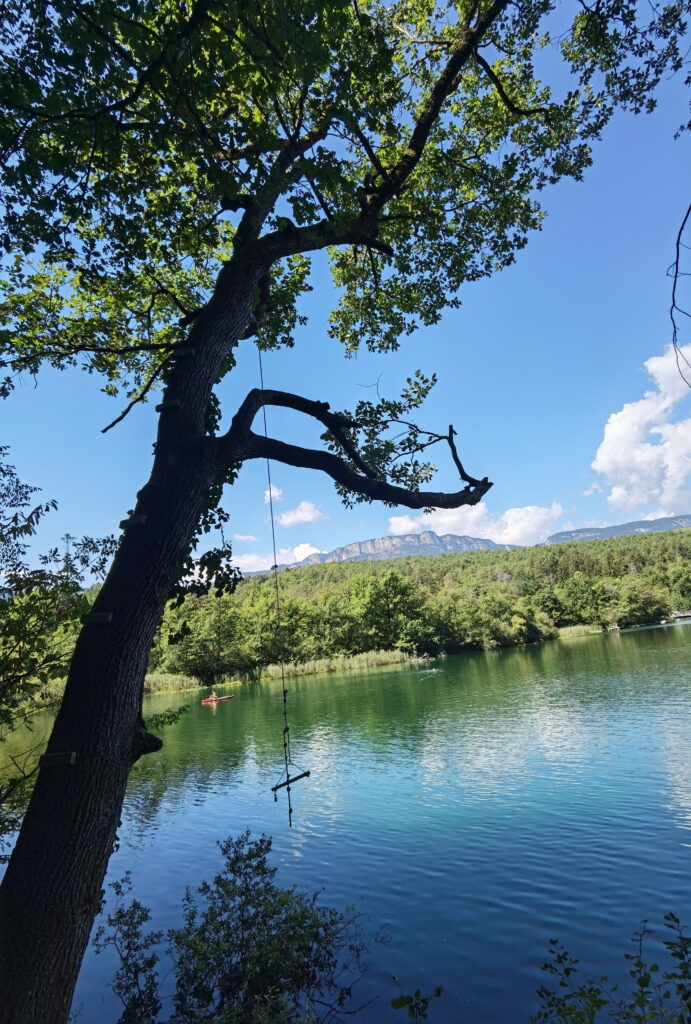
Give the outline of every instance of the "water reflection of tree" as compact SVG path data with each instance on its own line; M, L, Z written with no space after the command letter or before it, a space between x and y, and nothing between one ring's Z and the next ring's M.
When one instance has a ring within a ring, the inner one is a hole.
M663 691L666 702L672 693L688 700L687 674L675 670L685 659L691 642L691 630L659 629L581 638L517 649L467 653L437 663L438 673L403 670L289 680L289 710L294 753L312 760L317 777L339 776L351 752L384 765L403 755L429 772L464 772L466 777L487 780L506 771L519 772L531 758L546 757L567 759L580 756L580 720L624 709L631 701L655 711ZM198 696L177 698L192 705L188 714L167 732L164 751L141 761L132 774L126 811L131 828L142 829L162 813L179 809L191 793L239 786L251 770L259 775L258 787L279 773L282 754L281 684L268 682L238 687L236 700L218 708L216 716L198 704ZM464 737L465 752L462 764L455 755L459 735Z

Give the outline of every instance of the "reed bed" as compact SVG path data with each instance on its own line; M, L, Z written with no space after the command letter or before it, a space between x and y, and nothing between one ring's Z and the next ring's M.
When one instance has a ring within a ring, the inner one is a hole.
M341 655L310 660L303 662L288 662L283 667L283 674L287 677L366 671L376 668L397 665L418 664L419 658L402 651L383 651L365 652L353 655ZM265 667L262 672L262 678L269 679L281 678L281 664L273 664Z

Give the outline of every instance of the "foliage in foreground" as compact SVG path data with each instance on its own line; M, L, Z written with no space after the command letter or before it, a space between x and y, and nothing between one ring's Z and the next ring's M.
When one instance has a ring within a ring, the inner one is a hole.
M34 710L36 701L45 702L56 695L53 690L56 681L64 677L74 645L80 616L89 610L90 600L84 588L87 577L102 574L115 547L112 538L101 539L65 537L71 545L63 556L55 548L38 557L38 567L30 568L28 562L29 543L44 516L57 507L53 499L36 503L37 488L23 481L12 464L7 463L7 447L0 447L0 739ZM27 783L36 770L36 750L33 746L17 757L0 758L0 849L8 836L18 827L28 795Z
M94 944L98 953L113 947L120 963L111 986L125 1008L117 1024L272 1024L334 1024L364 1007L353 1007L352 988L364 972L364 947L357 919L320 904L318 897L274 885L276 869L268 865L272 839L264 836L253 842L248 831L219 845L226 862L212 883L203 883L194 894L188 889L182 903L183 926L164 931L145 931L151 912L135 899L125 902L131 891L130 875L112 885L117 898L116 908L96 934ZM689 1024L691 1020L691 940L673 912L664 917L669 936L662 944L670 961L665 969L645 960L645 939L653 933L646 924L633 936L634 952L625 954L632 983L626 993L609 984L606 977L576 984L577 962L556 939L550 943L551 961L542 966L557 987L542 986L537 990L541 1005L530 1024ZM439 985L427 996L418 989L413 995L402 993L389 1003L415 1022L433 1018L430 1004L444 993ZM159 970L164 937L175 989L163 991Z
M554 939L550 946L551 962L544 965L544 969L556 979L557 991L543 985L538 991L542 1008L532 1019L533 1024L548 1022L555 1024L604 1024L609 1021L615 1024L688 1024L691 1020L691 937L685 934L678 918L671 912L663 918L671 936L662 943L672 963L663 971L657 963L648 964L644 958L644 939L652 933L644 921L641 931L634 936L635 951L624 955L630 964L629 973L633 983L630 993L622 994L608 984L607 978L575 984L577 961Z
M111 986L125 1007L118 1024L151 1024L164 1020L177 1024L192 1024L203 1020L220 1024L314 1024L339 1021L351 1002L351 988L363 973L362 958L364 948L356 920L320 903L317 894L310 896L274 885L276 870L267 863L272 841L266 835L253 842L247 833L219 844L226 863L211 883L204 882L194 894L188 888L182 904L183 925L165 933L175 986L172 996L161 991L158 950L164 939L163 931L145 931L151 912L135 899L124 905L130 889L128 877L113 886L119 903L108 919L108 930L100 928L94 940L98 953L112 945L121 962ZM171 1007L160 1017L164 1004Z

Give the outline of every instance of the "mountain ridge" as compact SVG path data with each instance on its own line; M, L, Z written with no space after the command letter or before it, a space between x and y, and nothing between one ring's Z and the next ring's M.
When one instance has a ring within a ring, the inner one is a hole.
M318 552L307 557L299 562L284 567L292 568L329 562L373 560L385 560L412 555L429 555L447 553L455 553L473 550L509 550L518 546L497 543L485 538L476 538L465 535L445 534L440 536L429 530L418 533L393 535L351 543L328 552Z
M300 568L317 564L351 561L382 561L411 556L429 556L447 553L459 553L477 550L514 550L522 545L502 544L486 538L477 538L466 535L447 534L439 535L429 529L421 532L375 538L350 543L327 552L317 552L297 562L278 565L277 570ZM608 539L618 536L691 528L691 514L649 520L634 521L609 527L587 527L575 530L558 532L550 536L538 546L599 539ZM265 574L271 570L260 570L242 574L247 577Z
M543 544L551 544L600 539L610 539L617 536L631 535L687 528L691 528L691 514L669 517L663 517L653 520L645 520L633 521L608 527L589 527L568 531L563 531L553 534L545 540Z

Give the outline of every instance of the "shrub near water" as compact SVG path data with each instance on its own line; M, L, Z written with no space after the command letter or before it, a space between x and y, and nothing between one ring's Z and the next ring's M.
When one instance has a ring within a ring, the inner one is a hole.
M363 945L357 919L320 904L318 897L274 885L276 870L267 864L272 842L266 835L252 842L249 832L220 844L225 866L211 883L204 883L193 893L188 889L182 903L183 926L166 932L175 992L163 992L158 973L164 932L144 930L150 921L150 911L135 899L124 905L131 889L129 877L113 885L118 905L93 940L97 953L113 946L121 962L111 986L124 1005L119 1024L164 1024L160 1015L164 1003L172 1008L166 1018L168 1024L321 1024L342 1021L364 1007L353 1006L352 987L363 976ZM577 961L554 939L550 946L551 961L542 966L556 985L539 987L540 1008L530 1024L689 1024L691 1020L691 937L686 935L678 918L670 912L664 919L669 937L662 943L667 959L666 967L645 961L645 941L652 933L645 925L634 937L634 951L624 955L630 965L628 991L619 991L605 979L576 983ZM416 1022L435 1017L429 1003L443 995L439 985L428 995L402 993L388 1004ZM488 1020L483 1005L458 1014L459 1024Z
M557 981L557 990L542 985L538 991L542 1008L532 1019L532 1024L547 1022L554 1024L687 1024L691 1021L691 937L685 934L679 919L671 912L663 920L670 936L662 943L668 959L667 969L663 970L655 963L649 964L644 957L645 940L652 933L643 922L642 930L633 937L634 953L624 954L630 965L629 975L632 980L629 992L620 992L603 978L576 984L577 961L554 939L550 946L551 961L542 967Z
M182 903L183 926L166 932L175 986L169 1024L197 1024L200 1020L216 1024L317 1024L321 1021L338 1021L350 1004L352 986L361 976L363 947L356 920L320 903L318 897L274 885L276 870L267 863L272 841L266 835L253 842L248 833L220 844L225 866L210 884L205 882L193 893L188 889ZM144 932L151 913L136 900L124 903L130 889L129 878L113 885L119 903L104 928L98 930L94 942L98 953L113 945L121 962L111 986L125 1007L119 1024L152 1024L159 1021L163 1004L171 1005L159 979L159 951L165 935L162 931Z

